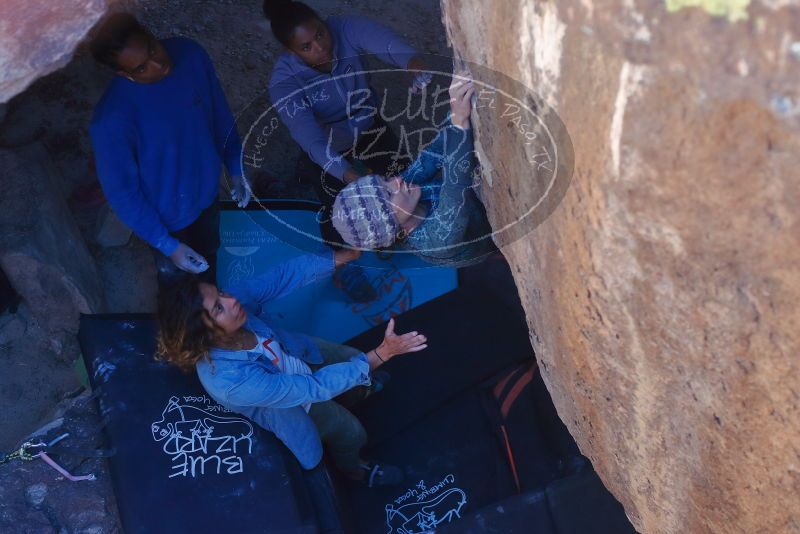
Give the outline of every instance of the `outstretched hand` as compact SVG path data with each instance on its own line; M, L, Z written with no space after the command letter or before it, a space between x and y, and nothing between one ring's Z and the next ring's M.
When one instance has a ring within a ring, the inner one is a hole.
M410 89L413 94L419 94L432 80L432 75L428 70L429 68L425 59L421 56L418 55L411 58L408 63L407 68L411 76L411 80Z
M390 319L385 332L385 336L383 342L378 349L380 357L384 360L387 360L394 356L410 352L417 352L427 348L427 338L416 331L414 331L399 335L394 332L395 323L394 318Z

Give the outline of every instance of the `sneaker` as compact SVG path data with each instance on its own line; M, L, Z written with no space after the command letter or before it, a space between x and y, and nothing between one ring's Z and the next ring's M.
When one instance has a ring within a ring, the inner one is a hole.
M355 303L363 304L375 301L378 297L378 293L369 280L362 267L348 264L341 267L336 270L333 276L334 285L340 288L351 301Z
M370 488L377 486L390 486L400 484L404 478L402 471L397 467L385 464L371 463L366 464L362 464L361 468L367 472L363 482Z

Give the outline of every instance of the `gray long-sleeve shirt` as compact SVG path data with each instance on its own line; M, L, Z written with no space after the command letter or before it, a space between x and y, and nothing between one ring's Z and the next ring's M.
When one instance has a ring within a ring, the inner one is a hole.
M287 126L293 139L307 152L312 160L329 173L340 179L352 165L340 153L353 145L359 134L370 128L374 119L376 99L369 85L369 80L359 55L374 54L384 61L401 68L406 68L409 61L417 52L391 30L367 18L356 16L331 17L326 20L333 42L333 65L330 73L320 72L308 66L297 55L287 52L280 56L273 71L269 86L270 97L282 122Z

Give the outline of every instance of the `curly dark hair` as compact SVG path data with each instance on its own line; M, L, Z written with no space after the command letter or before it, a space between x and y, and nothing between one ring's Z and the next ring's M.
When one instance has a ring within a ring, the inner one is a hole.
M93 36L90 46L91 53L97 62L107 66L114 70L118 70L117 57L126 46L133 35L149 35L148 30L141 25L134 15L127 13L114 13L103 19L92 32Z
M203 281L196 277L188 277L160 292L159 297L157 318L158 322L158 333L156 358L170 363L188 372L194 370L196 362L208 358L210 349L214 346L214 330L203 321L211 318L203 305L203 298L198 285Z
M320 19L319 15L310 7L302 2L291 0L264 0L263 5L263 10L265 17L271 21L271 28L273 33L279 42L285 46L288 46L296 28L310 21Z

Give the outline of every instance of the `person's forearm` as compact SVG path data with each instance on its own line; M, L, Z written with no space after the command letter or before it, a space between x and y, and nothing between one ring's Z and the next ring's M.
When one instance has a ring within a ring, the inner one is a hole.
M292 133L292 137L301 147L308 154L309 158L328 174L346 183L344 176L346 172L352 170L352 166L350 162L338 152L329 146L327 137L323 136L309 141L303 138L299 135Z
M335 251L333 256L334 258L335 267L338 268L359 258L361 253L361 252L357 250L353 249L340 249Z
M228 172L232 177L243 175L241 158L242 152L242 146L236 123L226 97L210 59L205 55L212 101L212 116L215 138L220 155Z
M469 117L452 117L451 120L452 125L463 130L469 130L471 126Z
M370 370L373 370L379 367L383 364L387 362L391 357L388 353L384 352L380 352L383 344L375 349L371 350L366 353L367 359L370 366Z
M247 381L248 387L235 388L226 395L227 402L241 406L260 406L274 408L290 408L308 403L323 402L331 399L354 387L369 384L369 376L362 359L356 357L349 362L336 363L322 367L310 375L303 374L291 375L282 373L272 374L261 371Z
M105 196L119 219L139 237L168 257L174 251L179 243L170 235L155 207L147 201L141 191L139 164L135 155L135 143L132 139L131 127L124 122L110 121L106 123L91 124L90 130L94 151L97 174Z
M409 62L409 58L418 55L418 51L410 45L390 28L366 17L356 16L348 16L344 30L350 41L356 44L356 47L367 53L376 54L381 60L401 68L405 68Z
M162 222L156 210L139 195L119 191L106 184L104 191L109 202L114 211L121 221L130 228L133 233L166 256L170 256L178 246L179 241L172 236Z
M444 153L446 157L453 161L459 161L467 154L474 152L474 140L472 131L468 129L457 127L458 129L450 128L446 133L444 141ZM453 126L457 126L454 122ZM467 118L467 123L470 121Z
M236 133L226 145L223 152L223 163L228 172L229 176L233 179L244 176L244 169L242 165L242 146L237 133Z

